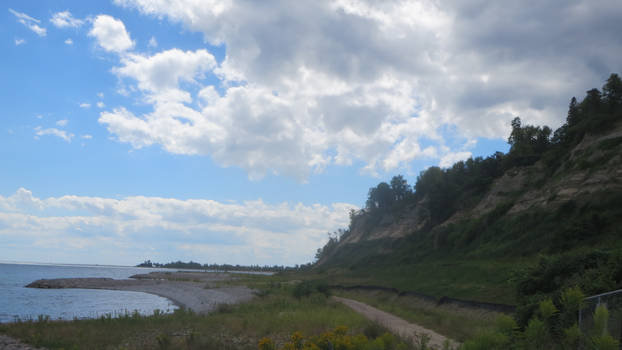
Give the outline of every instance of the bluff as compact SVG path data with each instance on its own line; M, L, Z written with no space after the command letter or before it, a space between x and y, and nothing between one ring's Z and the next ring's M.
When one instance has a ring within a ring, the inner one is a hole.
M346 283L373 283L437 294L512 303L528 294L549 293L566 284L585 285L588 292L609 288L622 287L622 268L610 268L600 286L577 276L594 269L603 273L604 265L612 265L622 247L622 112L622 82L617 74L612 74L601 90L590 89L582 101L571 100L565 124L553 132L550 128L522 124L519 118L512 120L512 132L508 139L511 148L506 154L499 152L486 158L477 158L459 162L448 168L431 167L420 174L412 188L402 176L395 176L390 183L383 182L370 190L365 208L357 212L351 212L349 227L332 235L326 245L319 249L314 267L333 280ZM536 274L545 272L560 261L575 261L575 265L562 267L550 277L557 280L556 285L527 291L525 286Z

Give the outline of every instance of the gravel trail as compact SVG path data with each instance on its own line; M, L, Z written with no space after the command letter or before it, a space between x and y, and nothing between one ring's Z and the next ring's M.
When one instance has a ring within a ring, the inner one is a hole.
M420 341L422 333L429 337L428 345L435 349L442 349L447 341L454 349L460 344L446 337L424 327L411 323L396 316L373 307L361 302L341 297L333 296L334 299L344 304L365 317L380 324L392 332L404 338L412 340L416 345Z

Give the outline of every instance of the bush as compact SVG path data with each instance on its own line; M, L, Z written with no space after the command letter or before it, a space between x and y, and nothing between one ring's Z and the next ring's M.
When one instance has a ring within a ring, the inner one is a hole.
M364 328L363 333L367 338L373 339L378 337L382 334L386 333L387 331L388 330L377 323L372 323L370 324Z
M307 297L314 293L320 293L326 296L330 296L330 291L328 285L324 283L308 281L304 281L295 285L292 291L292 295L296 298L299 299L303 297Z

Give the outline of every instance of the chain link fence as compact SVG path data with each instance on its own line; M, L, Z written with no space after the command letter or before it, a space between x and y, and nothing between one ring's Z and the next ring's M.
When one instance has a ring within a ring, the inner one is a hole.
M583 333L586 334L590 332L594 326L594 312L599 305L605 305L609 312L609 320L607 325L610 335L620 342L621 346L620 349L622 350L622 289L587 297L585 300L585 307L579 311L579 326Z

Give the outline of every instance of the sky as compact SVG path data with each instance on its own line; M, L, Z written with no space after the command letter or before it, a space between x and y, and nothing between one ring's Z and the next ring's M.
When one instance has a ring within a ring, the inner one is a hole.
M348 226L348 212L364 205L368 189L401 173L412 185L421 171L431 166L447 167L460 160L506 150L511 119L519 115L524 123L557 127L563 123L570 98L602 85L610 73L622 72L622 4L619 0L499 1L429 1L303 0L299 1L191 0L123 0L101 1L47 0L4 0L0 18L0 260L13 261L133 265L148 259L155 261L192 260L204 263L291 265L312 262L315 250L326 242L328 233Z

